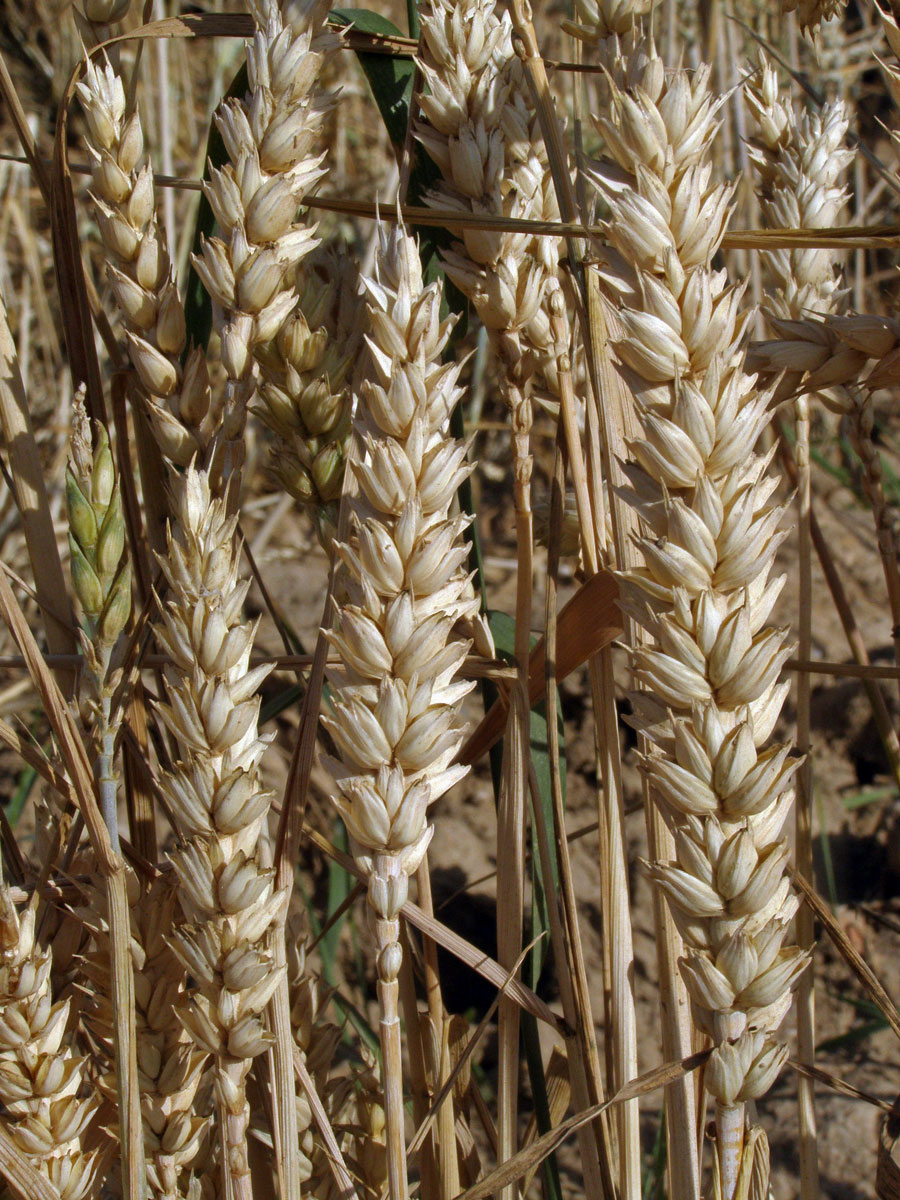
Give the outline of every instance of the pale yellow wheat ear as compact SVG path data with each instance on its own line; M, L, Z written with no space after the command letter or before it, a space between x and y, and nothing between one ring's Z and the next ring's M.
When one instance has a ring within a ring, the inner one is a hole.
M623 600L649 639L634 652L635 676L645 691L637 700L650 749L642 760L652 793L675 837L675 860L650 864L651 877L665 894L685 945L681 971L690 994L695 1023L715 1044L704 1081L716 1104L716 1162L721 1193L730 1200L747 1178L759 1179L760 1138L745 1142L746 1103L765 1093L788 1053L776 1033L790 1002L790 989L807 962L807 954L786 943L797 904L787 877L788 848L782 833L793 799L790 746L766 746L789 686L778 679L790 649L785 632L768 628L767 619L784 580L769 577L781 534L782 509L772 498L777 483L753 448L769 417L769 397L742 368L740 295L711 264L728 217L731 189L713 182L709 160L719 102L710 90L708 69L667 71L652 42L645 42L613 81L611 108L596 119L613 161L598 165L593 177L611 209L607 235L622 258L611 259L605 282L618 301L623 338L615 346L635 398L640 434L630 443L629 498L644 526L637 543L643 564L623 576Z
M108 262L107 273L125 325L129 354L144 393L150 422L163 455L178 467L185 467L196 457L206 456L220 414L211 396L205 355L199 347L191 350L182 366L186 335L183 303L179 295L164 231L156 224L154 175L150 162L143 162L144 136L139 110L129 112L123 79L109 62L89 59L77 92L87 121L87 142L92 164L92 193Z
M160 562L170 589L156 637L171 660L164 703L157 710L178 744L179 762L161 783L182 842L172 855L184 919L170 942L192 978L181 1019L198 1049L212 1056L215 1066L216 1118L224 1156L223 1169L227 1195L243 1200L251 1194L247 1141L249 1115L245 1084L253 1060L273 1042L263 1023L262 1013L285 973L274 964L267 934L283 908L284 897L275 891L272 871L262 865L260 853L271 796L262 786L259 765L267 743L257 735L258 687L271 668L248 664L256 626L244 620L241 612L248 585L239 581L234 518L227 514L224 500L213 497L208 476L191 467L175 481L168 553Z
M329 638L342 664L334 673L334 711L323 718L340 756L327 762L334 780L334 801L347 827L354 856L367 874L369 903L375 918L390 1187L393 1200L407 1196L398 979L402 957L399 910L407 898L408 880L425 855L432 832L427 811L468 769L452 765L465 733L458 706L473 684L457 679L469 643L451 638L455 623L477 611L465 567L467 551L462 536L468 518L451 515L457 489L469 472L463 444L449 436L449 418L460 397L457 366L440 362L452 323L440 319L441 285L424 285L416 242L401 228L380 228L374 277L365 278L367 370L357 395L354 428L361 452L352 468L359 494L350 502L348 541L335 547L342 563L342 601Z
M0 879L0 1008L4 1017L0 1026L0 1095L5 1111L4 1128L32 1166L56 1188L61 1200L81 1200L95 1194L97 1155L86 1151L85 1142L98 1102L90 1087L85 1059L78 1057L66 1046L69 1002L54 1003L50 988L51 951L38 943L36 935L37 909L36 896L21 914L16 911L5 882Z
M789 313L769 320L776 338L751 345L746 364L766 378L783 372L778 395L789 394L792 389L802 395L815 393L830 410L844 418L853 445L862 463L861 483L872 513L891 614L895 660L900 666L900 570L897 556L900 548L883 482L883 466L873 436L875 422L874 393L881 388L894 385L900 376L900 325L895 318L863 314L835 315L827 307L812 301L802 314ZM818 119L818 153L809 156L802 169L807 178L814 169L818 178L806 183L815 190L812 196L821 195L823 177L834 191L835 177L828 178L833 166L846 161L846 152L837 148L835 133L840 127L840 110L829 104ZM894 17L883 10L878 10L892 52L900 54L900 30ZM882 64L894 99L900 96L900 68L895 64ZM818 160L830 155L831 162L819 167ZM900 136L895 132L890 136L898 144ZM814 256L822 263L820 251Z
M819 112L805 110L797 122L790 101L779 93L776 73L762 54L758 75L744 95L753 118L755 136L749 147L762 213L768 227L797 229L827 228L836 225L848 199L847 178L854 155L845 145L849 120L842 100L827 103ZM777 286L768 296L765 315L777 329L778 319L802 321L812 314L834 314L842 309L841 270L835 250L806 248L801 250L779 250L764 256ZM810 396L799 386L800 374L787 372L778 389L786 394L800 392L795 401L799 582L798 655L804 662L812 655ZM807 757L797 776L795 862L808 880L813 874L812 841L811 679L803 672L797 679L797 750ZM811 1200L819 1191L814 1093L811 1079L798 1076L801 1177L804 1195ZM813 972L806 972L799 983L797 1003L798 1059L812 1065L815 1055L815 1025ZM813 916L807 905L798 912L797 937L800 947L810 950L814 943Z
M214 454L214 486L229 488L231 511L236 511L244 453L243 434L248 408L256 391L256 355L277 333L296 306L297 296L291 285L292 269L317 245L313 230L295 220L299 199L324 176L323 154L317 151L318 134L335 98L317 90L318 76L327 58L340 47L340 39L326 27L328 4L322 0L258 0L250 6L258 30L247 46L248 96L224 101L214 116L229 160L221 170L212 167L204 191L216 217L218 235L205 240L193 264L213 300L214 323L220 338L222 361L227 376L223 417Z

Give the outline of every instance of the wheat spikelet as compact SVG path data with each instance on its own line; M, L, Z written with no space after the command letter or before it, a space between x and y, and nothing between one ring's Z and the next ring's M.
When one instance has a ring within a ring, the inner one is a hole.
M629 499L646 525L638 544L644 563L622 581L627 605L652 640L634 653L635 675L652 698L641 701L652 747L642 765L675 838L677 861L651 864L651 875L665 893L686 946L681 966L698 1025L717 1045L706 1071L706 1085L717 1104L717 1161L723 1194L731 1200L742 1172L749 1177L758 1148L744 1156L744 1102L765 1093L787 1054L774 1035L790 1001L790 987L807 960L797 949L783 946L796 905L785 873L788 851L780 832L791 808L794 770L787 745L764 749L787 690L778 677L789 650L785 634L765 625L783 580L768 578L780 534L781 507L771 499L776 483L752 448L767 419L767 397L741 369L739 295L709 264L723 237L731 189L712 183L709 159L719 103L710 91L708 69L667 73L651 42L643 44L611 87L612 107L596 120L614 161L598 167L593 177L612 209L607 233L616 251L606 271L607 287L619 297L623 338L616 346L636 401L642 436L630 444Z
M123 80L108 61L99 65L90 59L78 91L88 126L87 146L93 162L92 184L100 231L109 259L108 276L124 320L130 357L145 393L151 425L163 454L179 468L206 454L220 414L211 397L205 356L200 348L192 349L182 369L181 359L186 337L183 305L177 290L164 231L156 225L153 170L149 162L140 167L145 142L139 111L128 113Z
M244 100L226 100L214 116L230 161L220 171L212 167L204 190L217 220L219 236L205 239L193 264L214 302L214 323L220 336L222 359L227 376L223 425L218 435L222 456L217 468L227 480L243 463L242 433L255 388L255 354L275 336L296 305L297 296L285 282L293 267L317 245L313 231L294 221L299 201L324 175L323 155L315 152L316 141L333 99L316 89L320 68L341 43L325 26L329 6L322 0L280 4L275 0L260 0L250 6L258 29L247 50L249 92ZM232 487L239 488L239 474Z
M259 700L255 693L270 667L248 667L255 626L241 620L241 609L249 584L239 582L237 553L234 546L235 518L227 516L224 502L212 498L209 476L190 467L176 484L168 553L160 562L169 585L169 600L156 636L174 664L167 678L167 703L159 706L160 715L177 740L182 760L161 784L185 842L172 854L185 921L171 941L193 980L183 1021L198 1048L215 1056L217 1108L236 1197L248 1195L246 1078L253 1058L271 1044L260 1017L283 974L274 968L265 936L285 901L274 889L272 871L262 868L258 855L271 796L260 787L259 764L267 743L256 734Z
M398 1199L406 1195L397 982L402 955L399 939L399 911L406 898L409 877L424 856L432 833L426 810L467 772L452 763L463 736L458 704L473 685L455 680L469 645L450 636L457 619L476 616L477 608L464 567L466 549L461 536L468 518L450 516L457 489L468 473L463 445L448 437L449 417L460 396L457 365L440 365L452 323L440 320L441 289L437 283L424 287L416 244L401 228L387 234L382 227L374 277L365 279L370 377L361 385L354 422L362 452L353 472L360 492L352 504L350 541L335 546L344 566L342 581L346 596L329 637L344 666L336 675L333 714L323 717L341 756L327 761L337 788L333 799L347 826L354 855L369 877L369 900L376 918L391 1192Z
M50 989L51 952L36 941L36 902L30 903L21 916L16 912L5 883L0 880L0 1096L7 1115L4 1124L10 1136L35 1168L57 1189L62 1200L77 1200L93 1194L97 1154L84 1152L84 1138L97 1106L96 1098L86 1092L85 1060L77 1057L63 1044L68 1017L69 1001L54 1004Z

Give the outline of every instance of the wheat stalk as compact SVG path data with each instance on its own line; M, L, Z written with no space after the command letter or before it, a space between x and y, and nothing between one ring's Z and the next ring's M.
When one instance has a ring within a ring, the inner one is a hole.
M736 312L740 294L710 267L728 216L731 189L712 183L709 161L719 103L710 92L709 70L667 72L651 41L644 44L611 77L611 109L596 119L613 161L596 167L591 175L612 209L607 232L615 251L606 272L607 286L620 297L618 352L636 400L642 435L630 444L630 500L646 528L638 543L644 565L623 575L623 593L629 609L652 641L634 652L635 675L649 695L641 701L642 723L653 746L642 764L675 838L676 861L651 863L651 875L665 894L686 946L681 968L691 996L695 1022L715 1043L705 1083L716 1102L718 1181L727 1200L750 1178L761 1141L744 1142L745 1102L765 1093L787 1054L774 1037L807 956L783 945L796 904L785 874L788 849L779 835L793 800L788 746L763 749L786 693L778 675L788 652L785 635L764 624L783 580L768 578L780 534L781 507L771 502L774 483L753 446L767 419L767 400L742 371L739 345L744 321Z

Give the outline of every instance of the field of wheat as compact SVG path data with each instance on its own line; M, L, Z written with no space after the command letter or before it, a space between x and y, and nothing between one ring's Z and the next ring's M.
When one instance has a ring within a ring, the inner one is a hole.
M31 1200L410 1200L814 1200L900 1197L900 426L900 9L876 0L566 0L395 0L372 9L330 8L328 1L0 0L0 1194Z

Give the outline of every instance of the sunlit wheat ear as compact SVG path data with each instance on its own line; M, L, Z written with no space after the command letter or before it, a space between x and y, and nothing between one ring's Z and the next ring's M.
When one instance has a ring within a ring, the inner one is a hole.
M761 55L760 72L745 92L745 100L754 121L754 136L749 147L763 213L768 228L801 229L824 229L836 225L848 201L847 173L855 155L846 146L849 119L843 100L828 102L819 110L805 109L797 122L789 101L780 96L776 72ZM777 290L767 303L774 316L798 320L811 313L837 312L841 300L839 272L835 264L836 253L832 248L767 251L765 258L776 280Z
M303 261L294 281L300 296L296 312L285 322L274 341L258 355L261 374L259 415L277 438L270 467L277 480L313 518L323 546L330 553L336 526L337 510L344 482L346 447L350 431L351 403L350 384L361 342L362 299L358 295L358 272L353 264L332 252L317 251Z
M620 39L632 39L639 33L641 24L652 8L651 0L575 0L575 20L563 21L563 29L584 42L595 52L599 51L602 59L606 60Z
M237 492L244 452L242 435L249 405L255 392L255 355L274 338L298 301L290 282L293 267L317 245L313 230L295 220L300 198L324 176L323 154L316 151L317 139L335 98L318 91L318 76L327 58L340 47L340 39L326 28L328 4L322 0L279 3L275 0L258 0L250 6L258 30L247 48L248 95L242 100L225 100L214 117L229 159L221 171L211 165L210 180L203 188L217 220L218 235L204 240L200 254L194 256L195 267L211 297L227 380L223 424L217 435L216 476L226 481L236 472L231 491Z
M449 416L459 399L458 366L440 362L452 324L440 319L441 285L424 286L416 243L400 228L387 233L382 226L374 277L365 279L368 362L357 397L354 427L361 454L353 469L359 490L350 510L350 539L339 546L344 596L329 638L343 665L335 674L333 712L323 718L340 756L327 762L335 783L334 801L346 824L355 856L369 878L369 902L375 914L392 1196L406 1196L406 1184L397 982L402 954L399 938L399 912L407 896L408 878L421 861L432 834L427 811L467 770L452 764L465 732L458 706L473 685L457 680L469 643L450 638L457 619L477 614L465 565L467 551L462 536L469 519L450 515L457 490L469 473L464 446L449 436Z
M807 957L785 943L796 906L786 871L789 851L781 832L793 800L790 746L766 746L788 687L779 677L790 648L785 633L766 624L784 579L769 579L781 533L782 508L773 498L777 482L753 447L769 418L768 399L743 371L738 294L711 265L727 220L731 190L713 182L709 160L718 109L707 69L669 72L648 42L612 86L612 107L597 120L613 161L598 165L593 177L612 210L607 231L616 251L605 274L625 335L617 349L636 401L641 433L630 446L628 499L641 517L644 531L637 544L644 564L623 578L624 603L650 636L634 657L635 675L647 694L640 702L652 748L641 764L675 838L676 860L650 864L651 876L665 894L686 946L681 966L697 1025L717 1045L706 1069L705 1085L716 1101L717 1157L722 1194L730 1200L751 1164L744 1155L745 1102L765 1094L788 1053L774 1035L790 1003L790 989ZM751 1157L763 1152L755 1138Z
M474 214L487 213L539 219L559 217L536 118L512 44L510 16L468 0L441 0L421 6L423 53L419 63L428 87L420 102L422 118L415 127L417 136L440 169L445 181L437 187L428 202ZM460 241L444 257L446 273L474 304L483 322L496 338L505 333L512 335L500 349L508 367L521 372L520 334L531 341L538 353L550 354L549 320L541 310L546 278L556 273L557 253L553 239L534 239L525 234L463 229Z
M0 880L0 1097L5 1111L4 1128L31 1166L55 1187L62 1200L78 1200L95 1194L96 1153L85 1153L84 1142L98 1103L90 1088L85 1059L75 1056L66 1045L69 1001L54 1004L50 988L51 952L36 942L37 897L21 914L17 914L4 881Z
M178 294L164 231L156 225L153 167L144 160L144 135L139 111L128 113L123 80L109 63L89 60L78 94L87 120L87 143L92 162L92 189L101 236L108 256L108 276L124 323L131 360L146 395L150 421L163 455L180 468L207 452L219 415L211 397L204 352L194 348L181 365L186 336L183 302Z
M191 467L175 482L168 552L160 562L170 589L156 637L173 664L167 673L166 701L158 712L177 742L180 760L161 784L183 840L172 856L185 920L173 936L172 945L193 980L182 1020L198 1048L214 1056L217 1114L237 1197L250 1196L250 1179L246 1142L249 1114L244 1085L253 1059L272 1043L261 1016L282 975L274 966L265 936L285 901L274 889L272 872L262 867L258 855L272 796L260 784L260 762L268 741L258 736L259 686L271 668L248 665L256 626L243 620L241 611L248 585L239 580L234 517L228 517L224 501L212 497L208 475Z
M797 123L789 103L780 98L776 73L762 57L758 81L745 91L745 100L754 120L755 132L750 148L764 220L769 228L802 229L828 228L836 225L848 198L846 179L854 155L845 145L849 121L843 101L828 102L820 111L805 110ZM766 253L765 258L777 286L768 296L764 311L774 329L790 337L795 330L802 337L807 320L837 313L844 307L838 253L832 249L805 248L794 250L782 249ZM842 365L833 361L810 373L813 392L819 377L826 383L837 382L840 371L851 371L865 362L864 355L850 347ZM799 371L786 370L776 394L787 397L797 391L803 368ZM816 337L815 326L808 331Z

